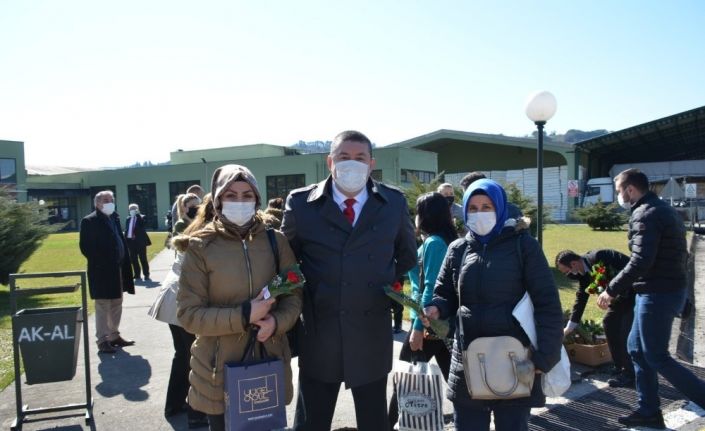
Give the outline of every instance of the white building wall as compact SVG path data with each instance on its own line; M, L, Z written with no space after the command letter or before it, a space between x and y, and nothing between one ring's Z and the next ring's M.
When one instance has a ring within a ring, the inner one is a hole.
M548 209L552 218L557 221L564 221L567 219L568 203L567 191L568 169L566 165L558 167L549 167L543 169L543 194L544 204ZM486 176L502 184L514 183L522 193L536 201L538 187L537 168L528 168L527 169L500 171L491 171L483 172ZM445 174L445 180L450 183L459 186L460 181L468 172L462 173Z

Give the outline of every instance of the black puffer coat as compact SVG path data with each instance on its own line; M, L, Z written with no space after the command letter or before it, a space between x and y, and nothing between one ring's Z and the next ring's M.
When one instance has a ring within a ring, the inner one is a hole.
M562 310L556 286L544 255L536 240L524 229L505 227L500 234L485 245L476 240L471 234L450 244L434 290L434 298L431 305L435 305L439 308L442 319L454 318L458 309L457 285L461 290L465 343L464 348L477 337L510 335L520 340L526 346L530 345L528 338L511 314L514 307L527 290L535 307L535 317L538 340L538 350L532 351L531 358L536 368L545 372L549 370L559 361L562 342ZM471 400L466 385L458 339L456 332L450 371L448 397L451 401L477 408L486 406L507 405L539 407L546 403L541 389L540 378L536 378L530 397L510 400ZM464 262L460 262L467 246L469 247Z
M636 293L652 293L677 291L686 287L686 268L687 258L686 233L683 221L676 210L661 200L652 192L648 192L632 206L628 235L631 254L629 262L623 270L613 278L606 291L613 297L633 287Z

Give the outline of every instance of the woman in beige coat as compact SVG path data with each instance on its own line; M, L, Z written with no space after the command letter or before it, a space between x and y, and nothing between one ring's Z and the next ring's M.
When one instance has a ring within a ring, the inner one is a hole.
M262 213L256 211L262 202L255 178L247 168L237 165L225 165L214 172L212 188L215 219L203 229L192 234L183 260L177 299L177 315L184 329L197 335L191 349L191 369L188 402L194 409L207 413L211 431L224 429L224 407L223 366L225 362L238 361L242 358L248 337L248 331L251 325L259 327L257 338L263 343L268 354L282 359L284 363L286 399L287 405L293 398L292 372L290 365L291 356L285 332L292 328L301 311L301 292L272 299L264 299L262 290L276 274L273 250L266 233ZM275 230L281 269L295 264L295 258L285 237Z

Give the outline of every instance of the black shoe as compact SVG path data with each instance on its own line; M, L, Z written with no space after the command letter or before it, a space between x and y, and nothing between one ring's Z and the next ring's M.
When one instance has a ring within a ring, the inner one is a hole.
M116 350L112 347L110 342L106 341L102 342L98 345L98 353L101 354L111 354L116 352Z
M402 329L399 327L395 327L394 326L393 331L394 334L398 334L402 332Z
M145 276L144 279L145 282L152 282L151 278L149 276Z
M642 426L657 429L664 429L666 428L663 417L660 410L657 414L650 416L645 416L637 412L634 412L628 416L620 417L618 418L618 422L623 425L630 427Z
M629 373L623 372L615 377L608 380L608 386L616 388L635 388L635 376Z
M119 336L118 337L118 338L110 342L111 346L116 347L122 347L131 346L135 344L135 340L126 340Z

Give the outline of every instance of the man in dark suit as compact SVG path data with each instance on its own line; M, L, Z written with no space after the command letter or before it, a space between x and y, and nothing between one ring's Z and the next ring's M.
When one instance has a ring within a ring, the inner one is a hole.
M375 165L370 139L358 131L341 132L334 140L327 161L331 175L320 183L292 191L287 200L281 228L289 240L306 278L304 291L303 324L298 336L299 358L299 390L294 427L296 431L330 430L341 381L351 390L354 398L358 431L379 431L387 428L386 391L387 376L392 366L392 335L389 329L390 302L382 287L391 284L416 264L416 244L405 198L400 190L372 180L369 176Z
M96 335L99 353L115 353L115 348L133 345L134 341L124 339L120 336L119 327L122 310L122 300L123 290L134 295L134 285L126 241L122 233L118 215L114 211L115 207L113 193L108 190L97 193L94 199L96 210L82 219L80 229L80 250L87 259L89 288L91 298L95 300Z
M140 273L144 274L144 280L147 282L151 281L150 276L149 264L146 251L147 246L151 245L150 239L145 229L143 215L140 214L138 205L133 203L128 206L129 216L126 220L125 235L128 247L135 281L141 280Z

